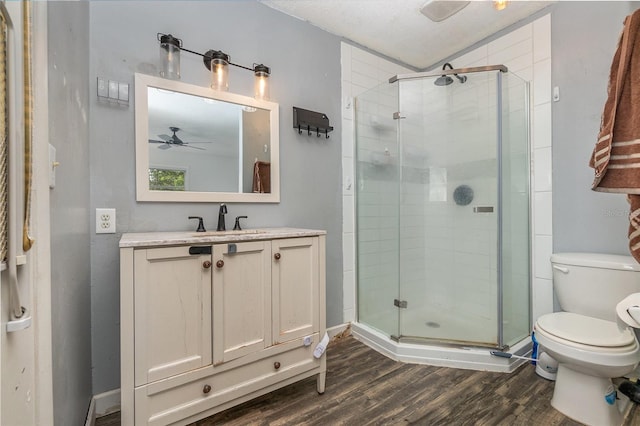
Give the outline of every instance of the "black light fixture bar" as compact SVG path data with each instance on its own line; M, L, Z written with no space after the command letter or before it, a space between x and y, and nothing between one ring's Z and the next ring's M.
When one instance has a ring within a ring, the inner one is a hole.
M229 65L254 72L254 96L258 99L267 100L269 97L269 87L268 82L271 71L269 67L263 64L258 64L254 63L252 67L248 67L243 65L231 62L228 54L218 50L209 50L204 53L197 52L183 47L182 40L170 34L157 33L157 37L160 42L160 52L163 69L159 73L164 77L174 79L180 79L180 69L180 51L185 51L202 57L205 66L211 73L211 88L215 90L220 90L224 91L228 90L228 65Z
M180 50L184 51L200 56L204 58L205 66L210 70L210 63L213 58L213 54L217 52L222 52L220 51L210 50L203 54L198 52L187 49L183 47L180 47ZM229 65L231 65L251 71L254 71L254 68L247 67L242 65L227 61Z
M177 46L179 50L194 54L203 57L204 62L206 67L210 70L210 63L213 58L213 54L217 52L224 53L221 51L210 50L203 54L186 48L184 48L181 43ZM236 67L255 72L257 67L264 67L258 69L261 71L266 72L270 75L270 68L262 64L256 64L252 67L248 67L243 65L227 61L229 65L232 65ZM158 33L159 40L161 36L165 36L166 34Z

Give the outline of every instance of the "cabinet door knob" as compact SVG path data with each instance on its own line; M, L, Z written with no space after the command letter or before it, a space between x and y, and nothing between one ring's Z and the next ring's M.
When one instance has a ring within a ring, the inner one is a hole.
M203 263L203 267L206 269L210 268L212 264L210 261L204 261Z
M224 262L223 260L219 260L216 262L216 266L219 268L222 268L224 266Z
M278 370L279 369L281 365L280 362L276 362L278 361L274 362L274 369Z
M279 253L275 253L274 256L275 260L279 260L281 258L281 254Z
M211 386L207 384L205 385L204 385L203 389L203 393L208 394L211 390Z

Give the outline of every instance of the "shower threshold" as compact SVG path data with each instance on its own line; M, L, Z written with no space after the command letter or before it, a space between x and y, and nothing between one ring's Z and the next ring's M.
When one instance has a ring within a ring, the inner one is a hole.
M400 362L484 371L511 373L528 361L512 358L503 358L492 356L489 350L496 350L495 344L490 347L479 347L477 343L467 346L457 342L436 341L429 339L400 337L399 341L394 341L384 334L363 323L353 322L352 327L352 335L358 340L380 353L392 359ZM523 356L530 356L532 345L531 338L528 336L508 348L511 353Z
M407 336L403 335L401 336L391 335L390 339L395 342L401 344L407 344L430 345L454 348L472 348L483 349L488 348L492 350L508 351L511 348L507 345L500 347L494 343L484 342L476 342L464 341L449 339L433 338L414 336Z

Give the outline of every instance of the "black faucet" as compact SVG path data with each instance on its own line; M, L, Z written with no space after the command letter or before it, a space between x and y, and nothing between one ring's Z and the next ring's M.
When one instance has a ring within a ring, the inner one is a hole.
M240 225L240 219L244 218L245 219L248 217L246 216L237 216L235 220L235 224L233 230L242 230L241 226Z
M217 231L225 231L226 229L225 220L225 216L223 215L227 214L227 208L225 204L221 204L219 210L218 223L217 227Z
M189 219L198 219L198 227L196 232L206 232L206 230L203 224L203 218L198 216L189 216Z

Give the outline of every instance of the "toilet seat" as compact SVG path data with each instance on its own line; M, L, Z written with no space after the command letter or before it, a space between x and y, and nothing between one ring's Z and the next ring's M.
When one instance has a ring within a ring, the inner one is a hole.
M538 343L544 348L546 352L559 362L569 363L575 367L576 365L589 366L602 372L610 368L614 368L613 374L607 377L617 377L628 373L637 365L640 354L640 347L631 329L620 330L616 323L608 321L584 316L579 314L564 312L558 312L540 316L535 325L535 333ZM595 342L603 343L610 346L590 344ZM584 338L587 342L578 342L579 338ZM564 325L566 319L568 325Z
M635 337L632 331L628 328L621 330L616 323L613 322L569 312L557 312L557 313L541 316L537 322L537 327L550 334L560 339L582 346L605 348L618 348L633 345L635 341Z

